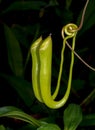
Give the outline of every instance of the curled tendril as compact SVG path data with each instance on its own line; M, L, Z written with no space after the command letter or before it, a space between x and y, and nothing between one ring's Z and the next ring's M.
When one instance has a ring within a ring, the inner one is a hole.
M89 0L87 0L83 10L82 16L79 27L75 24L72 23L68 24L62 28L62 32L61 32L63 40L65 38L64 33L69 36L72 36L72 38L75 33L76 32L77 32L82 28L85 14L87 6L89 2ZM94 71L95 71L95 68L94 68L91 66L80 57L73 49L66 40L66 44L69 48L77 57L80 61L90 69Z
M78 30L78 26L76 24L70 23L68 24L62 28L62 32L61 33L64 40L65 34L71 37L73 37L77 31Z

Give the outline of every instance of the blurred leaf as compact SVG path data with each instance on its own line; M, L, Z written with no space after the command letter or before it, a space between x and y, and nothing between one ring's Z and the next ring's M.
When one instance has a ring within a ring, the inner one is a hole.
M80 122L80 126L95 126L95 113L91 114L88 115L84 116L83 115L83 119L81 123Z
M14 130L11 128L7 127L6 130Z
M57 1L58 0L50 0L49 3L50 6L54 6L59 5Z
M41 125L39 121L25 113L19 109L15 107L9 106L4 106L6 107L1 107L0 110L0 117L6 117L18 119L26 122L34 126L39 127Z
M6 130L4 126L2 125L0 125L0 130Z
M36 40L39 35L40 25L37 23L38 24L34 23L36 24L23 26L16 24L14 24L12 30L14 33L16 37L24 47L29 48L30 46L30 42L28 36L29 38L29 34L32 38L33 35L33 40L34 42L35 38Z
M65 6L68 11L72 2L72 0L66 0L66 6Z
M31 0L33 1L18 1L14 2L6 9L1 13L8 13L6 12L17 10L15 11L20 10L39 10L43 7L47 5L47 3L42 1L37 1L33 0L35 1Z
M20 130L36 130L38 129L33 126L29 124L28 124L26 125L25 125L21 128L17 129Z
M71 104L65 109L64 114L64 130L76 130L76 129L82 120L82 112L80 106L75 104Z
M95 10L95 0L89 0L89 1L86 11L83 25L82 29L79 31L79 35L82 35L83 33L94 25L95 25L95 12L94 14ZM78 18L77 22L78 26L81 20L82 14L82 10Z
M28 34L28 30L27 27L23 27L19 25L15 24L14 26L13 24L12 30L19 42L26 48L30 47L29 46L29 39L27 38L29 33ZM32 33L32 28L31 31Z
M89 81L90 85L94 87L95 89L95 72L93 71L91 71L89 75Z
M39 130L62 130L59 128L60 127L55 124L45 124L36 129Z
M84 85L85 85L85 81L83 80L77 79L72 81L72 85L75 90L79 90L83 89Z
M31 106L33 102L35 97L34 97L31 83L30 83L27 81L18 77L10 76L11 75L0 74L0 76L1 76L7 80L12 87L16 90L19 95L23 100L28 107L32 107Z
M85 107L90 104L91 104L91 102L95 100L95 87L86 98L82 101L81 106L85 106Z
M47 113L49 113L49 116L43 118L40 120L46 122L50 124L51 123L52 124L56 124L56 119L57 117L53 109L54 114L55 115L51 114L51 110L49 108ZM46 111L45 110L45 112L46 112Z
M6 130L14 130L12 128L6 127Z
M7 46L8 58L8 62L13 72L16 76L18 76L22 77L23 75L23 62L21 50L19 43L11 30L7 25L4 25L5 36L6 38Z

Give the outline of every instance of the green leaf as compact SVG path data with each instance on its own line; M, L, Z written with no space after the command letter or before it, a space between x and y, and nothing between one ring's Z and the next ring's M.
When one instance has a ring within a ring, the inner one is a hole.
M75 104L71 104L65 109L64 114L64 130L76 130L76 129L82 120L82 112L80 106Z
M30 83L27 81L23 79L22 79L19 77L9 76L11 75L0 74L0 76L1 76L7 80L12 87L16 90L19 95L23 100L28 107L32 107L31 106L33 102L35 97L34 96L31 83Z
M90 85L94 87L95 89L95 72L93 71L91 71L89 75L89 81Z
M20 44L26 48L29 48L29 39L27 37L29 34L27 30L27 27L23 26L25 27L23 27L19 25L15 24L12 29L13 32L20 43ZM32 33L32 29L30 27L31 31ZM31 35L31 34L30 33L30 35Z
M14 25L12 29L12 30L14 33L16 37L24 47L29 49L30 45L30 42L28 38L27 38L30 34L32 36L33 34L34 37L32 42L37 39L38 35L39 35L40 25L37 23L38 24L34 23L36 24L23 26L16 24Z
M75 90L79 90L83 89L84 85L85 85L85 81L83 80L77 79L72 81L72 85Z
M4 25L5 36L7 45L8 60L9 66L10 64L11 69L16 76L18 76L22 77L23 75L23 61L21 49L19 43L16 38L12 31L11 30L7 25Z
M47 123L43 125L36 129L39 130L62 130L59 128L60 127L55 124L49 124Z
M0 130L6 130L4 126L2 125L0 125Z
M39 127L41 125L39 121L29 115L25 113L19 109L15 107L9 106L4 106L6 107L1 107L0 110L0 117L6 117L18 119L26 122L36 127Z
M47 3L42 1L37 1L33 0L35 1L31 0L33 1L18 1L14 2L6 9L1 13L8 13L6 12L17 10L15 11L19 10L23 10L21 11L28 10L39 10L43 7L47 5Z
M82 28L79 32L79 35L82 35L83 33L94 25L95 25L95 12L94 14L95 10L95 0L89 0L89 1L86 11L84 19L83 27ZM82 11L81 12L78 18L77 22L78 26L81 20L82 12Z
M59 5L57 1L58 0L50 0L49 3L50 6L58 6Z
M91 114L83 116L83 119L81 123L80 122L80 126L95 126L95 113L94 113L92 114Z
M65 6L68 11L71 5L72 1L73 0L66 0L66 5Z
M29 124L28 124L26 125L25 125L18 129L19 130L36 130L38 129L33 126Z

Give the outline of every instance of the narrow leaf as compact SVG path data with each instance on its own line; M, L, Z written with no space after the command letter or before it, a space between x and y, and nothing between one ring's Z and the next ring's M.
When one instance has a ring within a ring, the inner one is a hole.
M89 0L89 1L86 11L84 19L83 26L79 33L79 35L82 35L83 33L94 25L95 25L95 12L94 14L95 10L95 0ZM80 13L79 17L78 18L77 23L79 26L80 20L81 22L82 13L83 9Z
M0 117L8 117L18 119L26 122L34 126L39 127L41 125L39 121L29 115L25 113L19 109L15 107L9 106L5 106L7 107L1 107L0 110Z
M16 90L19 95L23 100L28 107L32 107L31 106L33 102L35 97L34 96L31 83L30 83L27 81L19 77L9 76L11 75L0 74L0 76L1 76L6 79L11 86Z
M7 45L8 59L9 64L13 72L16 76L18 76L22 77L23 75L23 60L21 50L19 43L16 38L12 31L11 30L7 25L4 25L5 36Z
M47 5L47 3L42 1L37 1L33 0L35 1L31 0L33 1L18 1L14 2L5 10L2 12L5 13L11 11L17 10L15 11L19 10L23 10L21 11L28 10L39 10L43 7Z
M90 114L83 116L83 119L81 123L80 122L80 126L86 126L84 127L89 126L95 126L95 113L91 114Z

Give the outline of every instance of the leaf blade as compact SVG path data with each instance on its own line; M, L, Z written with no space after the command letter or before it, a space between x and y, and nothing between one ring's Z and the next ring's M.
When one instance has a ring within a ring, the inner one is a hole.
M78 107L80 106L75 104L71 104L65 109L64 114L64 130L76 130L76 129L82 120L82 112L80 107Z
M24 2L20 1L15 1L17 2L14 2L6 9L1 13L6 13L10 11L14 11L17 10L15 11L19 10L23 10L21 11L28 10L39 10L43 7L47 5L47 3L42 1L22 1Z
M25 113L19 109L15 107L11 106L4 106L6 107L1 107L0 110L0 117L6 117L18 119L26 122L34 126L39 127L41 125L39 121L29 115Z
M81 35L90 28L95 25L95 13L94 15L95 9L95 0L90 0L87 7L84 18L83 25L82 29L79 31L79 37ZM77 21L78 26L81 20L82 15L82 11L81 11L77 20Z
M7 48L8 58L8 62L11 68L11 69L16 76L18 76L22 77L23 75L23 59L21 49L19 43L16 38L14 34L13 34L11 30L8 26L4 24L5 38L6 38Z
M1 77L5 78L5 81L6 79L8 83L16 90L19 95L23 100L28 107L31 107L32 103L33 103L35 98L33 92L31 83L30 83L27 81L19 77L12 76L4 74L0 74Z

